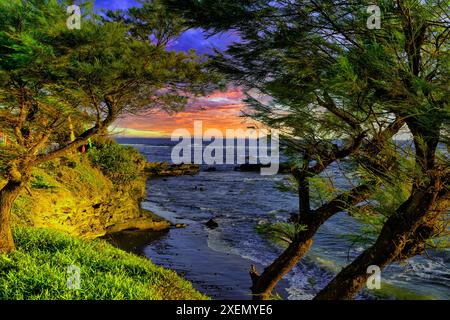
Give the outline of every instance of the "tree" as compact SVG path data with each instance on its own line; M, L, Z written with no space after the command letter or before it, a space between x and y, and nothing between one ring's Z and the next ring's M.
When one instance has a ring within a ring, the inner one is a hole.
M439 142L448 143L449 111L448 102L448 56L449 18L443 1L378 1L383 13L381 30L367 28L367 5L365 1L207 1L165 1L178 12L194 26L206 28L211 34L232 30L240 36L240 42L233 44L225 53L216 51L214 67L250 93L247 102L251 110L248 115L283 131L287 142L286 151L291 157L293 182L299 196L299 215L294 221L294 231L284 252L260 274L252 267L252 291L256 299L267 299L280 279L295 266L312 245L312 238L322 224L338 212L345 211L361 217L376 213L382 225L372 246L336 277L317 297L328 299L353 298L368 278L367 267L375 264L382 268L396 260L401 260L423 252L426 243L442 231L442 220L449 207L448 181L449 163L448 154L439 154ZM325 175L329 166L341 162L341 177L354 176L346 190L337 190ZM398 189L407 192L406 199L398 192L390 208L383 208L373 200L377 195ZM413 136L414 146L411 153L395 144L394 137L403 128ZM318 180L327 186L318 204L313 198ZM256 91L273 99L268 103L251 93Z
M141 41L149 42L158 47L166 47L187 29L188 27L184 20L178 15L167 9L160 0L138 0L140 7L133 7L126 10L106 11L106 17L113 21L124 22L130 27L130 32L133 37Z
M209 87L211 76L203 71L203 62L193 53L186 54L167 51L165 46L134 37L130 32L130 26L122 22L108 21L90 11L89 2L84 8L85 12L80 30L69 30L66 25L66 2L53 0L40 1L34 0L24 1L15 0L1 3L2 20L0 24L0 129L8 138L8 144L0 147L1 156L0 165L3 182L0 187L0 253L7 253L15 249L10 224L11 209L15 200L29 182L34 167L74 151L96 135L105 134L112 123L120 116L130 112L140 112L151 108L178 109L183 107L190 96L202 92ZM157 24L146 30L149 38L156 33L163 36Z
M377 265L382 269L394 261L400 261L424 252L427 241L442 232L447 232L444 221L450 207L450 171L448 154L442 154L439 149L440 142L448 145L448 137L446 133L450 125L449 117L450 109L448 104L449 92L449 45L450 17L444 3L440 1L431 1L424 3L416 1L385 1L382 8L390 14L382 33L372 42L383 46L384 56L399 70L391 76L374 74L372 87L379 91L381 98L392 97L406 101L388 109L404 118L414 142L414 151L415 169L411 174L411 190L408 199L401 204L396 211L389 215L376 241L348 266L341 271L331 283L318 294L317 299L352 299L367 281L368 275L366 271L369 265ZM390 80L391 87L380 87L379 83L386 79ZM372 65L379 64L387 60L376 59Z

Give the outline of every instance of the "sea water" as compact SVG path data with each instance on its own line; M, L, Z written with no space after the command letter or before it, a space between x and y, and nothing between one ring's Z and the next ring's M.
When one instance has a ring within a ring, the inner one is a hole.
M249 269L253 263L260 270L272 262L282 250L256 231L257 225L265 221L286 220L299 209L297 195L279 191L276 185L285 179L284 175L262 176L257 172L235 172L235 165L219 165L212 172L205 166L199 175L170 178L156 178L148 181L146 198L142 206L174 222L187 224L188 228L171 230L151 239L141 247L140 251L156 264L173 269L192 282L198 290L216 299L251 299ZM342 235L356 234L361 227L359 223L344 213L335 216L322 226L314 239L314 245L308 254L285 278L275 290L284 299L310 299L331 280L335 273L364 250L363 245L355 245ZM450 299L450 254L448 250L437 252L430 251L427 255L416 257L404 264L393 264L383 271L381 292L365 291L357 298L370 299L379 297L406 298ZM119 143L134 146L150 161L162 161L171 162L171 149L176 144L168 139L134 139L118 139ZM208 229L204 223L213 217L220 225L218 229Z

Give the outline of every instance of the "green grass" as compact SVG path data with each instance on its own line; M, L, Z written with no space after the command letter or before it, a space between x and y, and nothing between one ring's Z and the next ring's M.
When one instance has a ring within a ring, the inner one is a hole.
M99 240L91 241L79 240L53 230L31 228L27 227L15 227L14 234L17 250L9 255L0 255L0 299L15 300L19 299L44 300L154 300L205 299L207 298L195 290L190 283L181 278L174 272L154 265L147 259L130 254L115 248L107 243ZM70 276L66 270L72 265L78 266L81 271L81 285L79 290L70 290L66 284Z

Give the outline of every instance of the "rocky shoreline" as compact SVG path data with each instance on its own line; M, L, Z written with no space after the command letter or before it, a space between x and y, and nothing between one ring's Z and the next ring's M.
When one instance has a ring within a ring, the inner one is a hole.
M168 163L164 162L148 162L145 167L145 172L149 178L164 177L172 177L188 175L197 175L201 169L199 165L193 164L186 164L172 165Z
M17 225L54 229L76 237L90 240L125 231L163 231L172 228L181 228L186 226L172 223L149 211L141 208L141 203L146 195L146 186L147 180L159 177L174 177L186 175L197 175L200 171L200 166L189 164L173 165L163 162L146 162L138 179L133 180L126 184L117 185L81 155L75 155L55 161L44 167L35 169L33 182L27 191L22 193L13 209L13 221Z
M129 230L150 230L159 231L168 229L172 226L168 221L147 210L142 209L140 205L146 194L147 173L143 173L139 178L122 185L116 185L97 168L93 167L86 159L75 154L73 157L57 161L46 167L37 169L33 174L35 178L28 191L21 194L13 209L13 221L17 225L54 229L82 239L94 239L113 233Z
M142 216L140 217L130 219L114 225L107 228L106 234L111 234L124 231L144 231L148 230L155 231L162 231L167 230L171 227L171 223L163 218L157 215L150 211L143 209L141 209Z

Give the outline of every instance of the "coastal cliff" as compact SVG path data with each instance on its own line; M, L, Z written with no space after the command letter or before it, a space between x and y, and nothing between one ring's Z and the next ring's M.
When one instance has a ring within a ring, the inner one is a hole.
M103 300L190 300L209 299L173 271L155 265L146 258L125 252L98 238L126 230L162 230L170 228L170 223L148 211L141 209L140 204L145 196L147 175L145 168L147 163L135 149L109 142L95 146L87 153L75 153L35 168L29 185L14 203L12 217L16 250L8 255L0 255L0 300L20 299ZM82 273L78 291L67 288L68 270L75 267ZM11 286L10 281L24 285Z
M142 172L126 183L116 183L99 168L93 165L87 155L75 154L70 157L55 161L36 169L33 173L33 179L29 189L24 191L15 204L13 210L13 224L44 228L49 228L64 232L70 235L85 239L92 239L100 237L106 234L132 229L147 230L162 230L170 227L170 223L147 211L140 209L140 203L145 195L146 177Z

